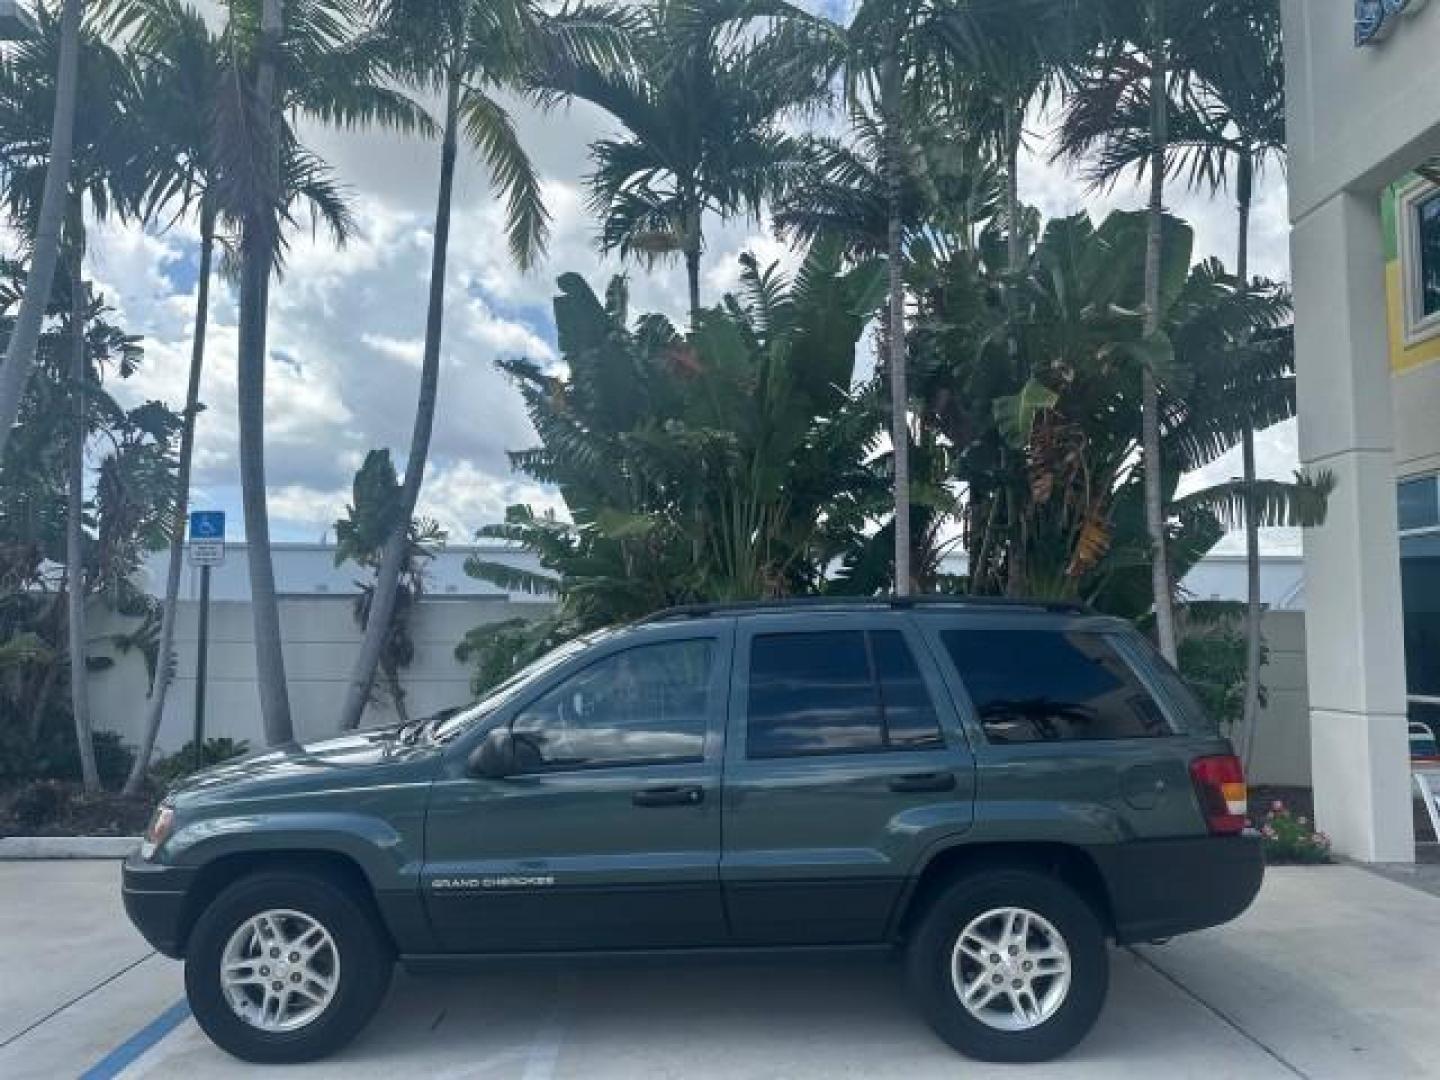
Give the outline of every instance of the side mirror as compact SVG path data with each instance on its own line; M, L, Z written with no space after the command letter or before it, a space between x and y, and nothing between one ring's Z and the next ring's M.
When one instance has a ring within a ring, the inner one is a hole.
M468 760L468 767L471 774L493 779L504 779L516 771L514 738L507 724L491 730L482 742L472 752Z

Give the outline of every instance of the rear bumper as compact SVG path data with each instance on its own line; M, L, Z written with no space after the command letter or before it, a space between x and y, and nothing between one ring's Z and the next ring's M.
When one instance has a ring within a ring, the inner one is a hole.
M169 957L180 958L183 952L187 895L195 872L191 868L173 867L147 862L136 853L125 860L122 870L122 896L127 915L142 935L156 950Z
M1259 835L1251 834L1239 836L1133 841L1089 849L1106 882L1119 943L1126 944L1165 938L1227 922L1245 912L1258 892L1264 877L1264 862Z

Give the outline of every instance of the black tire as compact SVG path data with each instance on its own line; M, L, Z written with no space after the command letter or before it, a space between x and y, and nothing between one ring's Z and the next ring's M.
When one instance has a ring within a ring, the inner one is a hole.
M1076 1046L1094 1026L1108 993L1109 959L1103 927L1089 903L1072 888L1052 877L1024 869L1001 869L970 874L954 882L933 901L911 937L906 956L907 977L911 991L931 1026L950 1046L973 1059L995 1062L1037 1062L1056 1058ZM1035 1026L1020 1030L1001 1030L975 1017L962 1002L952 977L952 960L960 934L978 917L999 908L1018 908L1039 915L1062 936L1070 961L1070 983L1053 1014Z
M371 1018L387 991L394 963L388 940L368 907L350 896L340 885L323 876L293 871L266 871L241 878L222 891L200 915L190 935L185 964L185 985L190 1008L201 1028L222 1049L244 1061L267 1064L308 1062L329 1055L350 1042ZM329 933L340 965L334 993L315 1018L292 1031L265 1031L245 1020L231 1006L221 986L221 960L230 937L251 918L272 909L298 912L320 924Z

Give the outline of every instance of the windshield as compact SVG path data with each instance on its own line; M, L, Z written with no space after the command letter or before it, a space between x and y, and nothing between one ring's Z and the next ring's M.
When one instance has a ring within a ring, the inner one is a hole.
M487 717L526 691L534 684L575 655L608 638L617 632L612 629L578 637L549 652L493 688L478 702L446 719L435 728L431 738L438 742L448 741L477 722Z

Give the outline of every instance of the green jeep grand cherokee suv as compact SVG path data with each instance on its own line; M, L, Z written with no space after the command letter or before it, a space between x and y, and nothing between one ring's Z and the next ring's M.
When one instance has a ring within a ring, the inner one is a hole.
M1249 905L1263 878L1259 841L1245 830L1245 787L1239 764L1174 673L1128 624L1064 606L947 601L794 603L684 609L566 644L468 708L415 725L262 754L205 772L165 798L139 852L124 864L124 901L131 918L158 950L184 959L188 1001L200 1025L221 1048L250 1061L300 1061L333 1052L363 1028L383 997L395 958L413 967L500 955L818 948L902 949L915 999L938 1034L958 1050L983 1059L1028 1062L1064 1053L1091 1029L1108 991L1108 944L1152 940L1229 921Z

